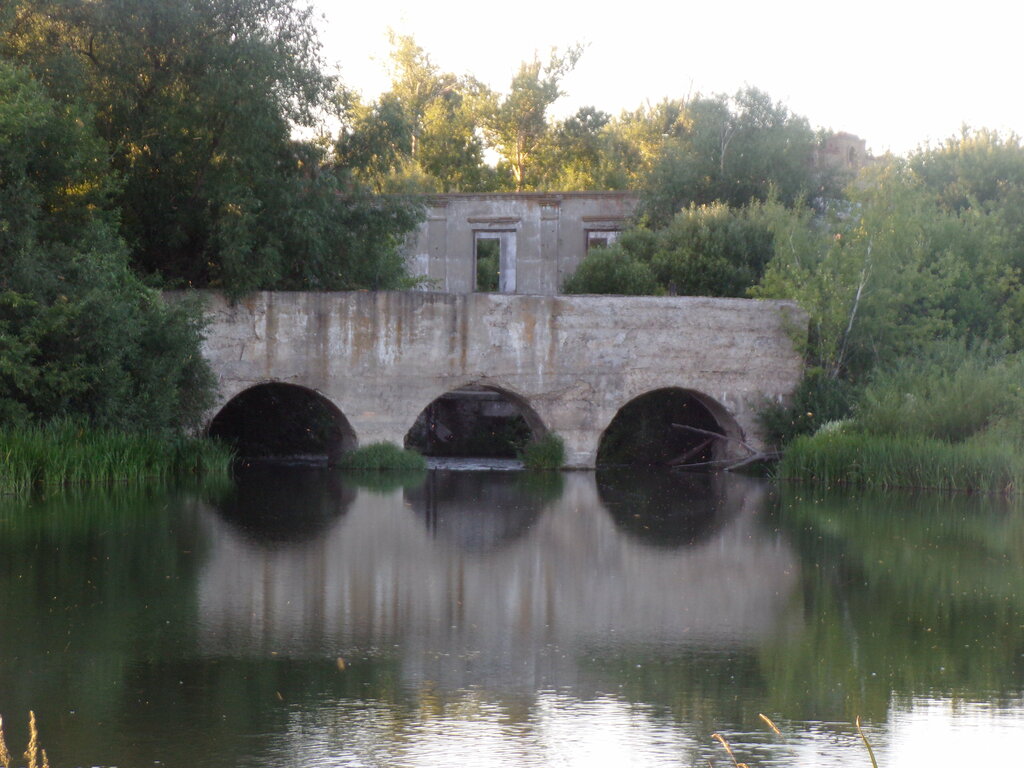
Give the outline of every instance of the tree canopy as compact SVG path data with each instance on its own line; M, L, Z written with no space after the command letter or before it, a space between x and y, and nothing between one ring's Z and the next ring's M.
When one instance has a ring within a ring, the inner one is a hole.
M269 287L355 288L399 285L393 268L367 270L358 262L386 255L370 237L383 233L389 246L415 223L414 211L402 211L394 201L368 201L319 144L293 139L294 128L315 126L332 102L335 83L325 72L310 11L289 0L20 0L0 42L4 56L28 68L54 98L90 105L96 130L108 147L111 174L120 181L111 203L120 213L121 229L137 269L168 284L219 287L234 293ZM361 271L385 280L363 286ZM348 233L338 245L339 222Z

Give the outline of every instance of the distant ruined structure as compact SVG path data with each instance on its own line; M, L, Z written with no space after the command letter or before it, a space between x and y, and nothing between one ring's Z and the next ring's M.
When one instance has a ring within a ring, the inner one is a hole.
M590 249L605 247L615 241L640 203L637 192L607 192L519 193L495 194L450 194L431 196L427 201L427 217L414 236L406 254L411 275L423 278L425 290L457 294L479 292L552 296L559 294L566 278L573 273Z
M836 132L826 137L823 143L815 153L814 162L816 167L836 169L855 173L868 164L871 158L866 149L866 141L856 135L845 132Z

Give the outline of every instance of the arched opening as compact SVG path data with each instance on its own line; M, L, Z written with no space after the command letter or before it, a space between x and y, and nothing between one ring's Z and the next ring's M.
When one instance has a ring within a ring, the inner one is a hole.
M738 427L725 409L712 399L695 391L679 388L665 388L652 391L633 399L620 409L602 434L597 453L597 466L635 465L650 466L700 466L731 456L729 439L740 437Z
M483 458L514 458L522 447L533 438L542 436L546 430L536 413L523 399L511 393L494 388L474 385L454 390L435 399L420 413L405 439L405 447L416 450L426 456L435 457Z
M319 393L305 387L281 383L268 383L251 387L231 399L213 419L209 428L209 435L230 443L242 459L265 459L333 464L345 452L355 447L356 437L348 421L339 409Z

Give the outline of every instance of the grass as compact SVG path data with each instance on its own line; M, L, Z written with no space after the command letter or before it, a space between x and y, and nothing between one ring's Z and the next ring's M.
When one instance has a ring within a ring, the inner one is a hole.
M214 440L177 435L128 433L112 430L102 430L62 421L43 426L0 429L0 494L27 494L37 490L49 491L57 488L142 483L186 475L227 474L232 456L229 449Z
M45 749L40 747L34 712L29 712L29 720L30 739L23 756L27 762L27 768L49 768L48 756ZM10 768L15 764L7 746L3 731L3 720L0 716L0 765L4 768Z
M390 470L413 471L426 469L426 462L422 455L414 451L403 449L392 443L384 442L378 442L357 449L344 454L339 462L339 466L345 469L356 470Z
M843 485L889 488L916 488L949 491L982 492L1011 494L1024 489L1024 458L1012 443L983 437L958 443L927 437L872 435L850 429L844 430L823 430L812 436L798 438L789 445L777 471L780 478L807 480L828 486Z
M520 453L520 458L526 468L534 470L549 470L560 469L565 463L565 451L563 439L555 433L549 432L542 437L525 445Z

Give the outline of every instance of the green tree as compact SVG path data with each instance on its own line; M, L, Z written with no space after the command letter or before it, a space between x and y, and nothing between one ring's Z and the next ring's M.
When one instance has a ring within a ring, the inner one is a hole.
M502 157L511 171L516 191L535 188L534 165L546 142L549 138L548 109L562 94L559 83L575 66L582 54L582 46L577 45L560 55L553 49L546 64L536 57L531 62L523 62L512 81L509 93L499 101L495 100L484 122L484 129L490 144Z
M644 183L646 215L655 226L665 225L678 210L693 204L723 203L739 208L753 201L763 202L772 196L788 205L819 193L823 180L812 164L817 140L806 119L792 114L783 104L774 102L763 92L748 87L729 99L723 96L697 97L684 105L667 103L658 118L663 128L663 140Z
M114 201L121 211L122 231L138 268L171 284L219 287L234 293L277 286L285 273L305 272L317 276L317 287L341 287L353 281L338 275L350 265L327 238L312 236L332 227L319 223L310 229L310 209L304 209L313 191L333 185L334 206L326 206L330 215L365 217L376 209L363 203L344 173L325 167L322 150L291 138L295 126L315 128L335 86L324 74L311 10L288 0L18 0L17 16L0 43L5 54L29 66L57 99L75 97L95 106L95 124L112 151L112 166L123 182ZM380 224L396 224L400 218L387 211ZM329 196L317 199L322 210ZM354 200L355 212L344 210Z
M98 425L151 430L194 425L210 400L212 378L199 352L202 326L198 307L188 303L165 304L158 293L142 285L129 269L126 250L116 231L116 220L105 204L113 189L107 169L106 147L95 133L87 111L52 100L26 70L0 59L0 309L0 424L65 417L84 418Z
M348 97L347 124L337 142L339 161L378 192L482 191L495 180L483 161L483 142L477 128L481 106L488 102L488 90L474 79L441 72L411 36L397 35L391 32L391 88L372 105L364 106Z

